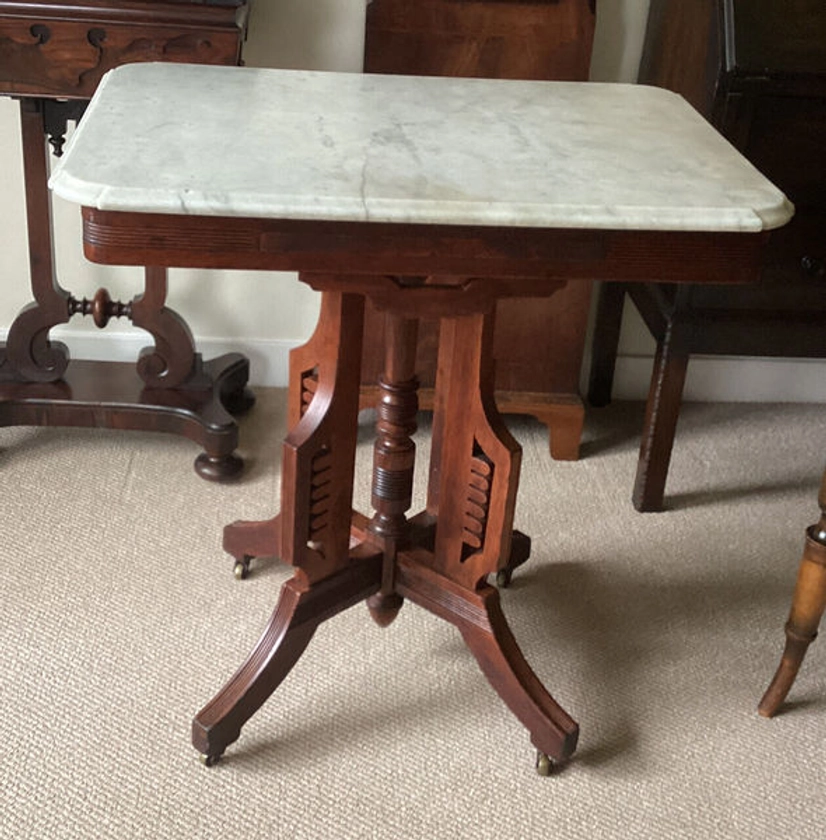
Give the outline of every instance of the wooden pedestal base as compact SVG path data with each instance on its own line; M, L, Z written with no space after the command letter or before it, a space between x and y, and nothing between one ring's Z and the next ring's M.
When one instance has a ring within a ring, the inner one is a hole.
M218 761L228 746L239 738L243 725L273 693L300 658L320 623L365 600L375 621L382 627L390 624L406 598L456 626L492 686L528 731L541 759L537 767L566 761L574 752L578 738L578 726L543 687L522 654L501 610L498 590L490 584L471 589L434 570L439 561L434 556L436 520L424 512L409 522L411 547L397 554L393 569L394 593L382 593L385 577L384 551L371 538L369 519L353 513L348 559L338 572L309 584L300 572L285 583L268 625L246 662L214 698L197 714L192 727L192 741L209 767ZM224 547L246 566L254 556L278 556L283 518L277 516L269 521L232 523L224 531ZM530 539L514 531L510 562L505 566L509 573L529 557Z
M323 621L364 600L372 617L382 628L390 625L407 599L455 625L492 686L527 730L539 754L538 768L542 773L573 755L579 727L541 685L520 651L500 607L498 590L488 583L489 576L507 584L515 567L528 560L531 540L512 529L521 450L498 417L492 397L492 314L483 296L476 305L481 311L454 315L455 305L441 317L439 371L434 394L434 413L427 508L409 519L413 478L418 385L414 370L418 322L405 314L408 291L402 286L392 311L387 313L385 369L381 378L374 449L371 519L352 510L364 305L363 295L334 292L329 287L347 280L316 275L302 278L324 291L318 328L310 341L290 356L289 434L282 449L282 511L269 521L233 523L224 529L224 548L234 557L237 577L245 577L252 557L273 556L295 567L295 575L285 584L268 625L247 661L193 720L193 744L211 766L240 735L242 727L286 677ZM433 304L445 298L445 289L438 289ZM371 281L355 278L357 288Z

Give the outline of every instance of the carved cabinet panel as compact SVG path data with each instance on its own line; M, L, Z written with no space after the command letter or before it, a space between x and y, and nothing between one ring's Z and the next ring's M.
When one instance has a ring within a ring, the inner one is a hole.
M141 61L178 61L215 64L237 64L240 53L240 34L246 7L245 0L228 0L207 4L177 0L132 0L116 3L99 0L53 0L49 3L27 2L8 2L0 0L0 94L90 99L103 73L120 64Z

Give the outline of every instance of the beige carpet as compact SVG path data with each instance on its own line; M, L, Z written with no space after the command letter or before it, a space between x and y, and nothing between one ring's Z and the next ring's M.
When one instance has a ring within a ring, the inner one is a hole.
M3 502L0 721L0 838L244 838L475 838L823 838L826 834L826 645L814 644L784 715L766 722L754 708L776 664L805 526L814 520L826 420L822 406L687 405L683 411L664 514L635 514L629 502L641 416L640 405L619 405L590 414L581 462L551 462L543 429L531 419L511 423L525 450L517 526L534 537L533 556L504 595L505 610L525 654L549 689L582 725L580 748L566 771L549 779L535 775L529 737L486 683L455 629L410 604L387 630L377 628L360 605L324 625L293 673L251 721L217 768L203 768L189 742L190 719L240 663L263 628L288 571L272 561L258 564L249 580L238 583L221 548L221 527L232 519L267 517L277 505L277 452L283 429L283 393L268 390L242 426L242 450L250 465L244 482L229 487L205 484L190 468L199 448L183 439L145 434L19 428L0 430L0 481ZM370 429L365 417L360 506L366 506Z

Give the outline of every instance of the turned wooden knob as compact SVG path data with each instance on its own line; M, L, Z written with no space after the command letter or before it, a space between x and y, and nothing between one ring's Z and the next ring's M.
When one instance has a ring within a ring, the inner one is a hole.
M111 310L111 299L109 293L105 288L101 288L96 292L91 304L91 313L95 325L99 328L105 328L110 318Z

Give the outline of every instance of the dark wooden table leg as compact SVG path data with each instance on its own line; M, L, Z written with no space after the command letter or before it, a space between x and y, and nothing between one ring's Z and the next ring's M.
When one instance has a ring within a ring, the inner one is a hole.
M826 608L826 473L824 473L819 495L821 514L819 522L807 529L805 545L792 602L789 618L785 627L786 643L779 667L758 706L759 713L767 718L773 716L781 706L793 684L810 643L816 638L820 622Z
M498 590L487 584L487 577L510 567L515 554L526 560L530 542L522 535L513 536L513 518L522 451L501 420L494 403L491 346L493 313L481 313L442 319L434 417L434 447L432 452L426 517L433 523L432 546L417 546L399 556L398 592L456 625L492 686L527 728L539 753L537 766L541 773L549 773L554 763L566 761L576 748L579 727L542 686L522 655L499 606Z
M220 759L227 747L239 737L243 726L278 687L304 652L319 624L373 594L380 587L381 556L376 552L352 558L345 569L311 584L300 572L284 584L277 605L265 630L249 657L215 697L197 713L192 725L192 741L207 766L212 766Z
M334 355L330 356L329 335L340 333L341 304L338 296L322 294L319 316L316 328L307 342L291 351L289 359L289 387L287 413L287 428L293 430L304 416L318 392L320 381L333 381L337 375L338 362ZM237 521L225 526L223 536L223 548L234 558L234 572L237 579L244 579L249 575L251 560L260 557L279 557L281 546L281 515L277 514L272 519L258 521Z
M238 428L233 416L247 410L255 400L246 386L249 375L249 362L237 352L204 363L196 351L190 329L179 315L166 306L167 275L164 267L147 267L144 293L127 303L112 300L103 288L90 299L77 299L58 284L54 271L46 134L59 155L67 120L81 117L84 101L57 101L25 98L21 100L21 125L31 286L34 300L17 315L9 330L7 342L0 347L0 424L99 427L166 432L186 436L205 448L195 462L196 472L209 481L228 481L242 471L243 463L234 451L238 444ZM142 352L136 366L115 362L70 361L66 345L49 339L50 330L77 315L91 316L96 326L104 329L111 319L125 317L151 334L155 344Z
M402 557L397 575L399 591L413 602L456 626L489 682L512 712L529 731L532 743L537 750L537 769L544 775L550 774L554 766L567 760L575 752L579 732L578 725L547 691L531 668L521 651L502 612L498 589L485 585L472 590L436 573L420 563L412 563L408 557Z
M192 730L193 743L209 765L218 760L228 745L238 738L242 727L272 693L300 657L319 623L374 594L381 585L382 551L366 543L351 544L352 494L355 460L362 332L363 297L329 292L322 297L325 331L317 333L313 368L314 393L296 426L290 431L283 445L281 515L267 522L233 527L230 540L247 538L246 549L269 548L269 539L277 539L279 544L272 547L281 560L295 567L295 576L285 584L266 630L241 668L195 718Z

